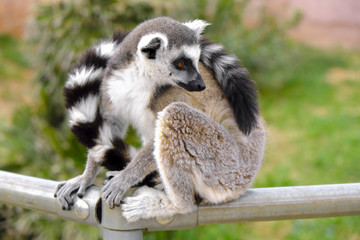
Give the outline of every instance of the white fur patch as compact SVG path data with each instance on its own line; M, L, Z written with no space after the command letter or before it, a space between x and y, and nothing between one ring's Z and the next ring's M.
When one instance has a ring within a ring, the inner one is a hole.
M198 70L197 66L198 64L201 52L200 46L199 45L195 45L187 46L189 45L184 45L182 48L186 56L192 60L197 70Z
M114 49L117 45L113 42L111 41L101 42L98 46L95 47L96 53L103 57L110 58L112 57L114 53Z
M222 55L214 60L213 64L215 73L217 78L220 79L222 79L224 74L226 74L225 70L227 69L227 66L230 66L235 64L237 60L236 58L230 55Z
M156 38L160 38L163 42L164 43L163 48L166 48L168 45L168 38L164 34L156 32L157 33L152 33L144 35L140 40L138 44L138 49L137 47L138 55L142 55L141 53L141 49L146 46L150 43L152 39Z
M113 73L113 75L107 82L107 93L116 110L116 114L122 119L126 116L126 121L131 123L138 131L142 138L144 144L153 138L153 134L155 117L148 106L152 95L155 90L156 84L151 79L147 79L140 76L137 74L138 69L133 66L129 66L129 68L123 69Z
M154 135L155 133L154 140L154 153L153 153L158 166L158 168L163 166L159 166L158 161L158 159L161 159L161 149L160 151L161 145L161 139L163 138L162 133L163 135L163 126L162 128L163 123L162 120L165 113L164 114L164 110L161 111L157 113L157 119L155 123L155 128Z
M223 51L224 49L224 47L222 45L218 44L211 44L207 46L206 45L205 51L211 53L220 52L218 51Z
M112 130L111 126L107 125L108 124L103 124L100 129L99 134L99 139L102 145L112 146L112 141L111 141L113 138Z
M219 61L222 65L226 66L227 65L233 65L237 62L237 58L232 55L223 55L216 60Z
M103 161L104 156L106 151L110 149L111 147L109 146L101 145L97 145L90 149L89 148L89 153L95 162L99 162Z
M83 99L69 110L70 120L70 126L80 122L91 122L95 120L98 104L98 96L94 95L89 95L87 98Z
M183 23L186 26L193 30L196 34L199 37L208 25L212 25L211 24L203 20L197 19L196 20L190 21Z
M212 66L212 63L210 62L211 56L214 53L216 53L224 50L223 46L219 44L210 44L203 49L202 53L203 57L202 60L203 60L205 65L208 66Z
M65 87L69 88L73 88L77 86L81 86L87 84L85 83L91 82L98 78L103 72L103 70L101 69L96 69L95 71L93 67L89 68L85 67L83 67L79 69L76 69L74 73L70 74L68 80L65 85Z

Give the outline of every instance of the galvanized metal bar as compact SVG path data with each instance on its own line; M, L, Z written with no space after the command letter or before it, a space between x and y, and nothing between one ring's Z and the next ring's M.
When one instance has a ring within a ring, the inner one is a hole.
M0 202L7 204L21 207L47 213L55 214L62 218L80 222L85 224L97 226L99 222L96 215L96 208L101 195L101 190L99 187L91 188L84 197L83 199L77 198L72 211L63 211L59 202L54 196L55 190L58 182L50 180L28 176L2 171L0 171Z
M53 195L58 182L0 171L0 202L49 213L55 214L63 218L97 226L103 230L104 236L115 236L123 234L133 234L139 237L141 229L146 229L151 231L193 228L199 225L249 221L260 221L344 216L360 215L360 183L288 187L262 188L250 189L242 196L236 200L225 204L208 206L194 206L191 213L183 215L177 215L173 218L142 220L135 223L127 223L122 216L120 208L109 209L106 204L101 202L99 186L94 186L89 189L83 199L76 198L74 207L72 211L62 211L60 205Z
M113 229L121 229L123 230L145 228L150 231L193 228L198 225L218 224L223 223L239 222L260 221L280 220L314 218L346 216L360 215L360 183L352 183L348 184L317 185L307 186L285 187L260 188L250 189L238 199L231 202L219 205L203 206L193 206L193 212L183 215L177 215L171 219L141 220L135 223L127 223L122 216L120 208L110 209L103 202L102 206L103 212L107 217L103 220L102 224L108 228Z
M119 231L102 228L103 238L105 240L142 240L143 238L143 231L141 230L122 231Z
M352 183L350 184L315 185L309 186L279 187L250 189L242 196L237 200L217 206L203 206L199 207L198 218L198 224L203 225L219 223L255 221L281 220L294 219L316 218L345 216L360 215L360 183Z

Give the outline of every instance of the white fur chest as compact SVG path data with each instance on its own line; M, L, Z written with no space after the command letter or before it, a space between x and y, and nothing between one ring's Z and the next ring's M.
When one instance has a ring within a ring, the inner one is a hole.
M149 103L154 91L155 86L149 80L139 74L135 66L131 66L128 68L119 70L113 72L112 76L108 78L106 89L109 98L115 112L115 116L135 127L142 138L143 144L153 139L154 134L155 116L149 108Z

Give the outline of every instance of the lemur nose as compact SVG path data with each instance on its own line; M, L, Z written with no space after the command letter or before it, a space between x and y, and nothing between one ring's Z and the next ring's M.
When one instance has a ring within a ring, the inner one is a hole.
M205 89L207 87L204 85L198 84L197 87L199 91L201 91Z
M201 91L205 89L206 88L205 81L204 83L203 79L199 73L194 81L196 83L197 91Z

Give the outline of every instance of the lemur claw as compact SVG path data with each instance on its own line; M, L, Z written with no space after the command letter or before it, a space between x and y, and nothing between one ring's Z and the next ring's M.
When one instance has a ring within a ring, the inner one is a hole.
M127 189L125 187L124 189L124 184L122 180L122 177L119 171L112 171L114 172L109 172L106 174L107 178L103 180L106 181L107 179L107 181L102 189L102 198L111 209L115 207L116 206L120 206L122 198Z
M60 202L61 206L63 210L71 210L71 207L74 203L74 193L77 192L77 197L82 198L85 194L86 189L92 184L85 181L84 182L83 177L79 176L69 180L59 183L55 191L54 197L58 199Z

